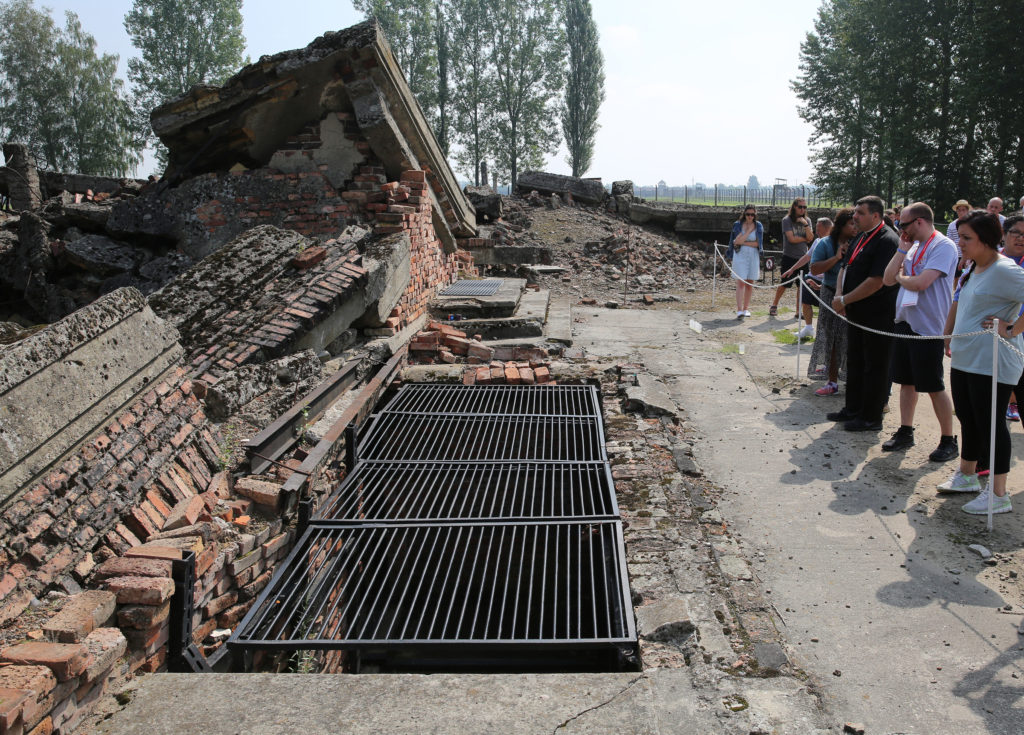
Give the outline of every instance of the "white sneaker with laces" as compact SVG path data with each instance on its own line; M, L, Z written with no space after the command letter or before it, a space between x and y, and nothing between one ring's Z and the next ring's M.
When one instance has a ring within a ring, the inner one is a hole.
M807 324L801 327L798 333L798 338L802 339L814 336L814 330L813 325Z
M752 314L750 310L744 310L743 314L745 317L749 317L753 315Z
M956 493L983 492L983 487L977 474L967 475L963 474L958 468L951 479L937 486L939 492Z
M974 515L987 515L990 493L987 487L977 497L965 504L962 508L964 512ZM1008 494L1001 497L996 495L992 494L991 498L992 502L992 512L995 514L1010 512L1013 508Z

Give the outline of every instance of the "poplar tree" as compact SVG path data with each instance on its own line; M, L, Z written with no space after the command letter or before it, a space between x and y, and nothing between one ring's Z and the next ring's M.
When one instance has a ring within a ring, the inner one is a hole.
M0 26L5 30L0 36L0 139L26 144L40 168L104 176L126 176L141 162L142 143L135 134L130 103L116 74L118 57L110 54L97 55L95 39L83 30L76 14L67 11L65 29L59 29L48 12L34 9L32 0L13 0L0 4Z
M567 161L572 168L572 175L578 178L590 168L593 158L595 137L599 127L598 120L599 109L605 98L604 83L603 55L600 49L598 32L592 16L590 0L565 0L565 24L568 55L568 68L566 79L565 99L561 111L561 124L568 151Z
M455 154L456 163L476 185L488 185L488 181L480 181L480 164L492 156L493 147L489 122L493 115L494 71L490 60L492 41L489 29L490 25L489 0L450 0L452 66L459 71L453 81L454 123L453 140L459 147Z
M490 31L493 39L491 58L495 76L495 97L497 112L493 119L493 138L497 167L508 172L511 186L515 187L520 168L542 168L545 157L555 151L559 142L557 119L557 99L564 82L563 68L564 38L559 11L553 0L492 0Z
M134 0L132 8L124 17L124 27L140 57L128 59L128 77L133 86L134 102L139 125L149 142L155 142L148 117L154 108L186 93L195 85L222 83L249 60L243 56L245 45L241 9L243 0ZM166 149L157 144L157 158L166 165Z

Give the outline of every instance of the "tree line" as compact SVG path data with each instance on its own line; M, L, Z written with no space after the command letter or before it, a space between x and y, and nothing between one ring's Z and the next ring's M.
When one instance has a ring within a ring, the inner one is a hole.
M63 27L59 27L48 11L35 8L33 0L8 0L0 6L0 118L0 140L26 143L40 168L105 176L127 176L135 171L147 146L154 146L159 162L166 163L166 150L156 140L149 122L150 111L161 103L181 95L196 84L221 84L246 61L240 0L135 0L123 24L140 56L127 60L129 89L117 75L118 55L99 53L94 37L84 31L76 14L68 10Z
M504 181L514 181L521 169L541 167L564 135L574 176L584 174L592 163L599 108L604 99L603 61L589 0L354 0L355 8L377 19L444 152L460 171L479 184L486 165ZM76 14L69 11L61 28L46 9L36 9L33 0L0 0L0 126L0 139L26 143L41 168L111 176L130 175L140 163L147 146L155 148L160 164L166 163L166 151L152 133L148 115L155 107L184 93L197 84L220 84L243 64L242 0L136 0L122 22L138 54L127 61L129 87L117 75L118 56L99 52L95 39L83 30Z
M879 0L823 0L812 30L800 46L800 72L791 85L801 102L798 114L813 126L812 145L813 181L836 201L853 201L865 194L878 194L891 203L926 201L938 211L946 211L961 197L981 206L995 195L1017 202L1024 189L1024 96L1020 93L1021 47L1018 24L1024 13L1024 0L904 0L898 4Z
M545 158L556 151L563 135L574 177L584 174L592 164L599 108L604 99L603 58L589 0L353 0L356 9L377 20L446 156L475 184L486 184L486 170L502 181L516 182L519 171L543 166Z

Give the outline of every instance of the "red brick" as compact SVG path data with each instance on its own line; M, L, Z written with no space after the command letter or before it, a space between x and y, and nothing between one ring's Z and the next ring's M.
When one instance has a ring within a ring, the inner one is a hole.
M550 382L551 378L549 370L546 366L539 366L534 369L537 384L540 384Z
M93 658L93 663L82 673L82 679L84 683L94 682L97 678L106 673L125 652L127 647L126 639L119 629L111 627L98 628L88 635L84 642Z
M236 482L235 491L261 505L276 507L278 502L281 489L280 485L253 477L243 477Z
M96 569L93 580L99 582L114 577L170 577L172 572L172 562L166 559L154 558L124 557L115 557L104 562Z
M122 627L145 630L150 629L164 622L168 618L170 607L170 600L159 606L151 605L129 605L121 607L117 614L118 624Z
M125 552L125 557L138 558L151 558L167 560L177 560L182 558L182 550L174 547L161 545L154 543L131 548Z
M204 613L206 617L213 617L236 604L238 600L238 590L234 590L214 599L204 607Z
M108 579L106 583L107 589L115 593L119 604L135 604L160 605L172 596L174 589L174 581L168 578L128 576Z
M463 376L462 383L465 385L474 385L476 382L476 369L467 369L463 372Z
M21 732L22 716L26 703L35 699L35 693L30 690L0 688L0 732L5 733ZM14 723L18 723L17 730Z
M91 656L85 646L80 643L67 644L36 641L32 641L8 647L0 651L0 661L17 664L48 667L59 681L66 681L81 674L91 662Z
M115 611L116 599L114 593L98 590L88 590L75 595L68 600L58 614L46 622L42 629L48 640L63 643L80 643L94 630L108 621Z
M536 383L534 371L528 367L520 367L519 372L522 383L528 385L532 385Z
M47 716L41 720L27 735L52 735L54 728L51 716Z
M489 370L490 374L490 378L492 383L499 383L503 380L505 376L504 369L501 367L491 367Z
M53 703L50 694L58 684L53 674L48 668L41 666L8 666L0 668L0 688L29 691L33 694L29 699L24 701L22 713L26 727L33 727L48 712Z
M202 496L196 495L175 505L163 526L163 530L167 531L192 525L197 521L200 514L205 509L205 504Z
M475 342L469 342L468 355L472 357L476 357L485 360L489 360L493 359L494 353L494 349Z
M507 365L504 370L504 376L507 383L511 385L517 385L521 383L520 372L515 366Z
M149 537L159 532L159 529L141 508L132 508L125 518L125 523L132 532L143 541Z

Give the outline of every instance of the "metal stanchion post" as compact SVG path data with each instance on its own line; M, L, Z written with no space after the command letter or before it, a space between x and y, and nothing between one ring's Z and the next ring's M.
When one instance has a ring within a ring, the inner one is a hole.
M801 341L800 333L802 329L802 303L803 281L803 275L798 270L797 277L796 286L798 290L797 315L797 341L796 364L796 380L800 380L800 363Z
M989 463L989 478L987 516L987 530L991 532L993 528L993 509L994 483L996 474L995 453L996 421L1004 418L996 415L997 401L998 373L999 331L999 319L993 319L993 332L991 402L991 417Z
M716 239L713 244L714 251L713 260L713 284L712 305L712 309L715 309L716 302L717 280L718 243Z

